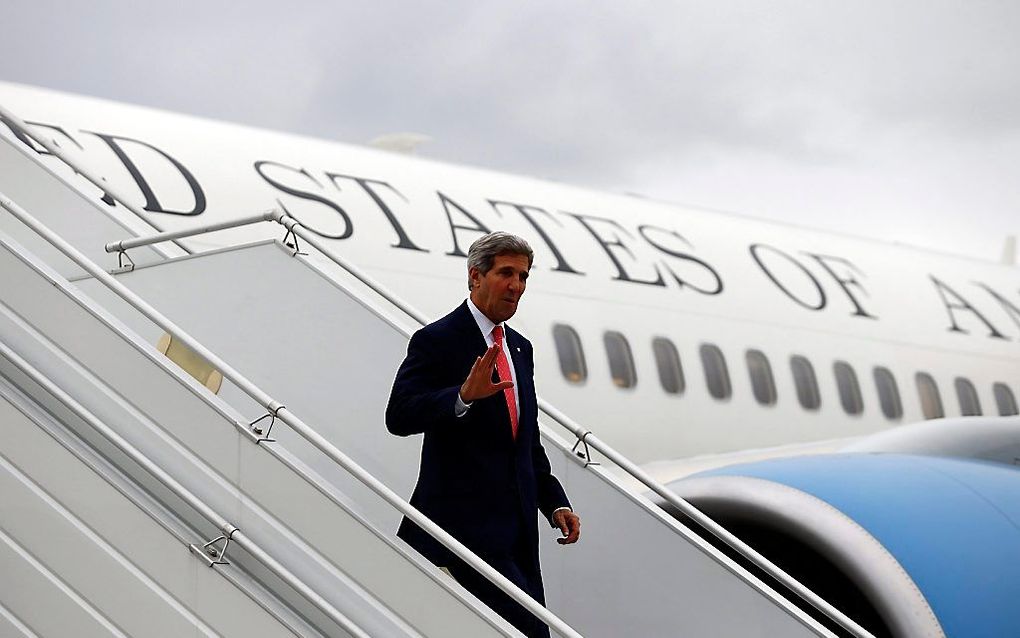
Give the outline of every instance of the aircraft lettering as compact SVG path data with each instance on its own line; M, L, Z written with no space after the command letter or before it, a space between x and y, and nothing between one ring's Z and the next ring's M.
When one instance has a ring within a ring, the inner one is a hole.
M951 325L947 331L969 334L967 330L960 327L956 318L955 311L967 311L982 322L989 331L989 338L1007 339L1004 335L996 329L994 325L961 295L934 276L929 274L929 277L935 286L942 302L948 313Z
M656 276L655 280L637 279L630 276L617 256L613 249L619 249L633 260L637 261L632 250L625 244L619 233L615 232L609 237L602 236L590 222L601 222L611 225L627 236L633 237L622 225L612 219L562 211L566 215L573 217L588 231L604 251L617 270L617 275L613 277L613 280L665 287L665 282L657 266L653 264L652 266Z
M397 235L397 244L391 244L391 247L413 250L423 252L429 252L413 243L398 220L393 212L374 187L379 186L385 187L402 199L405 203L409 203L408 199L388 182L374 179L326 172L326 176L331 179L337 190L342 190L337 182L341 179L352 180L360 186L385 216Z
M1020 309L1005 297L986 284L979 282L973 282L977 285L982 288L992 296L999 304L1018 329L1020 329Z
M52 155L50 152L30 138L26 133L0 115L0 121L8 127L17 139L40 155ZM58 133L65 139L71 142L81 150L85 150L83 146L60 126L32 121L26 121L25 123L33 127L42 128Z
M835 281L843 291L855 309L851 316L858 316L877 319L875 315L867 313L863 308L859 300L850 287L854 286L862 293L867 296L867 292L855 275L864 276L863 272L849 260L841 257L811 253L803 253L817 260L819 264ZM834 263L846 268L845 274L841 277L833 267Z
M564 225L546 210L539 207L491 199L487 200L497 214L501 216L500 206L508 206L516 210L535 230L550 250L556 260L556 266L551 270L575 274L584 274L574 269L567 263L562 254L545 230L537 221L531 212L541 213L562 227Z
M0 117L0 121L8 127L16 138L39 155L50 156L54 155L44 147L37 143L23 131L19 128L13 125L3 117ZM63 138L67 140L81 151L85 150L81 143L61 126L32 121L26 121L25 123L30 126L45 129L57 133ZM101 190L101 201L110 206L114 206L114 199L105 192ZM59 141L55 138L51 138L54 144L60 145Z
M695 245L675 229L646 223L628 227L611 218L553 209L506 199L483 199L497 218L505 218L508 213L519 215L546 247L554 260L551 271L584 276L587 264L568 261L564 251L565 237L580 230L560 217L572 217L598 245L613 268L610 280L668 289L667 277L681 290L688 289L707 296L721 295L726 288L722 275L711 263L696 255ZM303 223L311 231L327 239L344 240L352 237L355 231L351 212L369 205L382 214L394 233L388 247L429 254L430 249L411 238L416 227L404 225L415 205L392 181L329 171L316 175L304 168L269 160L258 160L252 165L258 176L279 193L313 204L297 215L285 205L286 197L275 199L278 206L296 217L319 214L322 224ZM833 281L846 299L850 316L879 320L872 308L866 273L857 264L841 256L805 251L796 256L766 243L751 243L747 249L760 270L783 295L807 311L821 311L840 294L830 286ZM207 209L207 198L202 186L188 167L160 147L131 137L81 130L100 139L113 152L143 196L146 212L195 217ZM1003 321L995 309L985 311L935 275L928 275L949 318L948 331L968 335L976 328L992 339L1010 339L992 321ZM440 190L435 191L451 236L452 248L444 255L465 258L469 241L491 230L483 215L472 211ZM148 173L152 155L176 170L187 185L194 201L185 206L168 204L169 194L157 191L163 185ZM1020 334L1020 297L1008 296L977 280L973 284L990 296ZM89 152L77 138L57 124L28 122L69 150ZM10 121L0 119L17 140L39 155L53 155ZM366 200L357 204L336 201L329 195L334 189L338 193L352 192ZM646 260L640 255L641 240L654 251ZM115 201L100 187L101 200L112 207Z
M653 240L649 235L650 232L658 232L673 236L687 246L693 249L692 244L676 231L650 225L642 225L637 228L639 234L653 247L662 252L681 260L697 264L714 279L714 286L710 288L701 287L681 278L664 259L662 265L673 278L681 289L688 287L698 292L709 295L716 295L721 293L724 288L723 282L717 271L705 261L686 253L667 248Z
M266 172L265 167L275 167L301 175L321 189L324 187L304 168L296 168L280 163L267 160L259 160L254 163L254 169L264 180L274 187L283 192L298 198L323 204L339 215L343 224L343 230L339 233L330 233L302 221L302 224L312 232L326 238L341 240L349 238L353 232L353 223L344 209L334 202L323 196L315 193L288 186L270 177ZM277 199L278 203L282 209L301 221L300 217L287 209L283 202Z
M203 190L193 175L183 164L163 150L149 143L128 137L105 134L91 131L81 131L98 137L107 144L127 170L145 199L144 211L186 216L200 215L206 208L206 198ZM194 198L194 207L189 211L181 211L164 208L156 196L152 188L125 149L124 142L141 146L153 151L171 163L186 181ZM108 195L104 195L104 202L112 205L113 201Z
M748 247L752 257L768 278L785 294L797 304L807 309L815 311L823 309L827 302L826 295L821 285L812 273L795 258L784 252L771 246L756 243ZM781 257L786 261L794 265L806 278L817 294L817 301L806 300L793 293L788 286L782 282L778 276L774 273L775 267L771 268L765 264L762 254L766 250Z
M462 250L458 242L457 230L465 230L477 232L479 236L491 232L487 226L465 208L438 190L437 194L445 211L453 242L453 250L445 254L451 256L467 257L467 253ZM458 224L454 222L451 211L451 207L455 209L463 216L471 220L472 225Z

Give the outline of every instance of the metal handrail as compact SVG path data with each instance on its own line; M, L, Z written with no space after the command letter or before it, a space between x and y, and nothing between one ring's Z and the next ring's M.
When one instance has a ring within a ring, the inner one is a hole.
M285 214L273 209L264 213L243 218L176 231L169 231L146 237L127 239L108 243L103 247L107 253L124 252L132 248L199 235L225 229L229 229L266 221L279 221Z
M730 548L790 590L800 598L857 638L874 638L871 633L791 576L781 568L691 504L657 481L622 454L567 416L546 400L538 396L538 406L540 410L587 445L610 460L632 477L694 521ZM425 314L390 292L386 287L343 258L328 250L316 236L306 230L300 221L285 213L266 213L267 221L275 221L316 249L325 257L351 274L362 283L423 326L429 322ZM131 240L135 247L166 240L158 234L148 237ZM217 224L217 229L240 225L250 218ZM396 326L405 336L410 337L412 332L401 326ZM117 242L106 246L114 246Z
M186 503L217 528L231 542L240 546L271 572L309 601L312 605L346 631L359 638L370 638L369 634L304 583L257 544L131 444L38 370L6 344L0 341L0 355L7 359L26 376L54 397L75 415L84 421L131 460L159 481L176 496Z
M873 638L872 634L816 594L692 505L661 484L616 450L576 423L539 396L538 407L556 422L618 465L627 473L695 521L736 552L799 596L803 600L858 638ZM392 293L384 286L345 259L328 249L296 219L289 215L277 213L277 221L296 236L315 248L325 257L351 274L362 283L422 325L430 323L427 316ZM67 164L134 212L139 213L120 197L79 167L64 153L55 154ZM28 135L48 149L54 144L45 142L27 128L21 120L0 106L0 114L19 126ZM410 336L409 331L397 326L406 336ZM228 222L222 228L231 227L237 224Z
M547 625L564 636L580 638L580 634L564 621L550 611L485 562L459 541L427 517L341 451L298 417L185 331L48 228L25 211L4 194L0 192L0 207L5 209L134 308L204 358L240 389L274 416L288 425L301 436L448 549Z
M650 476L622 454L565 415L546 400L538 397L538 406L543 412L586 444L609 459L631 476L695 521L736 552L789 589L806 602L856 637L861 638L874 638L871 633L816 594L775 564L699 510ZM307 231L300 222L291 216L285 214L279 221L285 228L319 251L325 257L348 272L368 287L422 325L428 324L429 320L426 315L392 293L383 285L346 260L326 248L315 235ZM410 337L412 333L400 326L396 326L405 336Z
M589 447L599 452L681 512L696 522L726 545L789 589L802 599L858 638L875 638L871 633L790 575L784 570L684 499L653 478L638 466L589 431L579 425L546 401L539 399L539 406L542 411L574 434Z

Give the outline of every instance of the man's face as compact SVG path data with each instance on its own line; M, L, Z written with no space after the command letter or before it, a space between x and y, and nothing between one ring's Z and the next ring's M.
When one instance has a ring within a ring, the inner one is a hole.
M496 255L492 268L484 275L476 268L469 269L469 276L472 283L471 300L490 320L497 324L506 321L515 314L519 301L525 290L529 272L528 257L523 255L509 253Z

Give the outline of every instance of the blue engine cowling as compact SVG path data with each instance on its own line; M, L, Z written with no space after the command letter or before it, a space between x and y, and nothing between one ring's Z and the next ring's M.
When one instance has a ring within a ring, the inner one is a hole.
M1005 638L1020 635L1020 467L982 461L897 454L866 454L854 453L777 459L716 469L670 483L670 487L874 633L899 638L933 636Z

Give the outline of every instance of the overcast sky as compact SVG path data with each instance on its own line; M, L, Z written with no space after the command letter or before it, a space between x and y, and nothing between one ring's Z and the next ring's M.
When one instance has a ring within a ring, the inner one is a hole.
M612 2L317 2L58 2L5 0L0 45L0 80L19 82L360 144L386 133L415 132L434 138L417 152L421 155L619 192L906 243L998 261L1007 235L1020 233L1020 1L997 1Z

